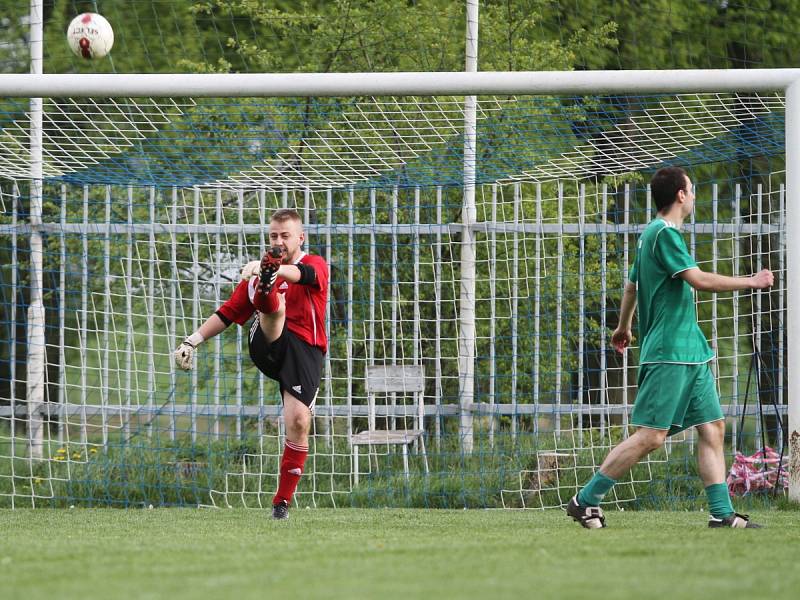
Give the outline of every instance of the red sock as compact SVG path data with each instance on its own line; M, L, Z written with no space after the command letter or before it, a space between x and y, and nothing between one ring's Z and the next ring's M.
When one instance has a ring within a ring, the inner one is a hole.
M286 440L284 451L281 461L279 483L277 492L273 499L273 506L284 500L290 504L302 474L304 465L308 454L308 446L302 446Z
M278 296L277 285L274 285L271 291L266 295L259 293L261 292L256 291L254 295L252 299L252 304L259 312L268 314L276 312L280 306Z

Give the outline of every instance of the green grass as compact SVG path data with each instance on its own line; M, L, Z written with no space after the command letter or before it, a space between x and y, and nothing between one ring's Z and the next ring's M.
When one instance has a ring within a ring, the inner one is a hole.
M230 435L216 441L208 436L193 441L187 434L171 441L163 432L151 438L143 434L126 441L115 434L104 448L100 438L92 438L90 447L79 444L49 444L45 449L50 460L30 461L27 455L27 440L18 436L11 460L11 445L0 424L0 508L65 508L71 505L81 508L129 508L206 505L252 507L270 500L275 490L280 450L277 434L272 430L262 443L254 434L242 440ZM320 440L312 453L296 497L299 506L370 508L432 508L443 509L557 506L577 491L578 484L589 480L597 457L591 450L580 450L559 472L558 480L546 477L544 488L540 491L537 474L540 452L575 443L568 435L555 446L552 436L526 433L513 438L506 433L496 435L493 448L484 436L476 434L474 451L469 455L461 454L459 437L451 433L443 434L440 447L428 449L429 474L424 472L421 456L415 453L410 458L410 477L406 480L399 451L377 457L371 473L363 473L369 463L363 459L360 486L352 486L349 442L341 435L335 436L333 451ZM662 449L650 456L660 461L634 468L636 485L621 479L614 494L626 509L697 510L707 505L702 483L697 475L696 458L688 444L673 445L668 462ZM736 500L742 511L790 508L785 495L757 494ZM610 443L595 434L595 441L584 441L589 447ZM196 465L190 470L183 469L182 464Z
M294 510L289 522L272 522L263 511L174 509L137 510L77 509L1 511L3 539L0 545L0 596L13 599L126 598L283 598L612 598L616 600L650 598L686 599L707 598L795 598L800 579L795 563L800 524L796 512L765 511L757 515L767 530L710 530L705 527L705 514L698 512L612 512L607 530L585 531L556 511L340 509Z

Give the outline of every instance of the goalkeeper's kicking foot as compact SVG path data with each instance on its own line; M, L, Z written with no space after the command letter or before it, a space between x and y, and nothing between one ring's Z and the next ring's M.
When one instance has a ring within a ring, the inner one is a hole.
M258 291L264 295L268 295L276 282L278 270L282 263L283 255L282 249L278 246L272 246L261 259Z
M289 517L289 506L287 501L283 500L278 503L279 504L274 504L272 508L272 520L287 520Z
M583 506L578 502L577 495L571 498L566 508L567 515L571 517L583 527L589 529L596 529L606 527L603 511L600 507L587 506Z
M749 520L749 516L736 513L724 518L719 519L712 516L709 518L708 525L709 528L763 528L763 526Z

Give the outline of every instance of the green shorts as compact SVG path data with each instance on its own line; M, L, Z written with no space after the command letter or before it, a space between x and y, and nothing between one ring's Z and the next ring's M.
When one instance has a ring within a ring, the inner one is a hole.
M661 430L668 430L668 435L673 435L688 428L724 418L709 363L697 364L683 364L653 363L640 366L638 377L638 391L631 417L631 424Z

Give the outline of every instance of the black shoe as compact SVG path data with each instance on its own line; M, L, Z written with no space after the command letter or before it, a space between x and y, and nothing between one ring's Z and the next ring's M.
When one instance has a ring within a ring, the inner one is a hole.
M579 503L576 494L569 502L566 508L567 515L571 517L576 521L580 523L582 527L589 529L593 529L606 527L603 511L600 507L587 506L583 506Z
M272 508L272 519L277 520L287 520L289 517L289 504L284 499L277 504L274 504Z
M261 260L258 291L265 295L269 293L274 285L277 278L277 272L282 263L283 252L280 246L273 246L265 253Z
M748 515L744 515L735 513L733 515L720 519L710 516L708 523L708 528L763 528L763 526L756 523L751 522Z

